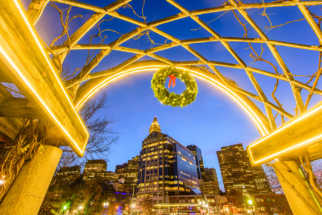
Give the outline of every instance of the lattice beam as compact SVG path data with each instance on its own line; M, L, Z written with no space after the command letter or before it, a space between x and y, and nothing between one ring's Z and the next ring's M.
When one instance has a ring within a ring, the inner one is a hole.
M171 4L180 10L181 13L149 23L145 23L129 17L119 14L115 10L130 1L120 0L104 8L98 7L72 0L54 0L58 2L86 9L91 10L97 13L106 14L139 26L140 27L129 33L125 34L115 41L107 45L83 44L77 44L76 40L82 37L81 33L77 36L72 38L73 45L69 47L60 46L51 47L51 53L61 54L70 50L98 49L104 52L109 52L114 50L137 54L137 55L120 64L120 68L127 66L144 56L148 55L169 65L181 66L188 65L208 65L228 87L237 92L239 92L263 103L266 109L269 120L272 128L274 128L271 109L275 110L288 118L292 118L293 116L275 105L269 102L253 75L253 72L281 80L289 82L291 86L297 105L300 110L303 105L302 99L299 93L299 88L305 89L313 93L322 95L322 91L301 82L295 80L280 56L275 47L276 45L322 52L322 47L299 44L289 43L282 41L269 40L266 36L250 17L245 10L253 8L261 8L298 6L310 24L313 30L316 24L312 18L311 16L305 16L309 13L305 6L322 4L322 1L295 1L263 3L257 4L258 3L247 4L237 3L233 0L229 0L230 5L206 9L189 11L173 0L166 0ZM224 12L231 10L237 10L255 30L260 36L260 38L246 38L222 37L200 19L197 15L219 12ZM276 74L247 66L231 47L228 42L237 42L258 43L267 44L273 55L285 74ZM186 18L190 17L212 35L212 37L206 38L190 39L182 41L156 28L157 26L180 19ZM239 64L233 64L213 61L209 61L199 53L190 47L188 44L210 42L219 41L231 54ZM144 50L146 51L119 46L125 42L140 34L148 29L174 42ZM253 94L238 87L229 81L219 72L215 66L220 66L246 70L245 71L257 91L258 95ZM197 61L175 62L155 54L156 52L168 49L180 45L199 59ZM89 72L83 81L107 75L114 71L108 70L89 75ZM83 27L85 29L89 26L86 22ZM117 67L112 70L118 71ZM310 23L311 18L313 22Z
M294 79L283 60L280 56L277 50L274 45L270 44L268 44L268 46L273 55L290 83L293 92L297 107L301 114L304 110L304 107L303 100L302 100L299 87L293 84L292 81L294 81ZM268 40L267 36L266 36L258 26L251 18L244 9L240 8L237 3L233 0L228 0L234 7L245 19L254 29L259 35L261 39L267 42Z
M41 16L45 8L49 1L50 0L32 0L28 7L27 14L28 17L32 25L34 25L36 24L38 20Z

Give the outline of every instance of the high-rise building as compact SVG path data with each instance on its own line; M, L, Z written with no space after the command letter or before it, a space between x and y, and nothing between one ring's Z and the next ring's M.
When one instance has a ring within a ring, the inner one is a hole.
M199 148L195 145L189 145L185 148L188 148L191 152L194 156L195 154L195 159L197 167L198 179L204 179L205 175L203 161L201 149Z
M89 160L85 165L84 171L83 174L83 179L86 180L101 180L105 181L114 182L115 180L115 173L110 171L106 171L107 167L107 164L105 160Z
M65 180L70 181L74 181L81 176L80 171L81 167L79 166L73 166L71 167L62 167L57 171L56 178L60 178L64 181Z
M154 204L161 203L169 203L169 196L176 195L186 195L200 193L198 181L197 166L196 168L195 156L188 149L168 135L161 133L161 129L156 117L155 117L151 126L150 127L150 133L142 142L142 149L140 153L139 172L137 185L137 204L140 204L144 197L151 196Z
M107 166L107 162L106 161L101 159L102 160L88 160L86 164L85 163L84 173L89 172L97 172L106 171Z
M217 173L216 172L215 168L204 168L205 172L205 175L204 180L207 181L213 181L218 183Z
M139 156L135 156L137 157L133 157L130 161L129 159L128 162L121 165L116 165L115 172L117 179L121 178L125 179L125 183L130 183L137 179L138 175L139 165Z
M115 172L117 178L120 183L122 179L124 181L121 183L125 188L130 187L131 192L134 196L134 191L136 190L138 174L139 170L139 161L140 157L139 156L133 157L132 160L128 160L128 162L121 165L116 165Z
M267 178L263 169L261 166L256 167L252 167L247 153L244 149L242 144L235 144L237 145L226 146L221 148L221 151L217 151L217 155L219 162L224 185L226 192L234 190L244 193L253 194L264 194L271 193L271 191Z
M219 194L220 190L217 176L216 171L214 168L204 168L205 174L204 173L204 178L203 180L199 180L200 189L204 195L210 195Z

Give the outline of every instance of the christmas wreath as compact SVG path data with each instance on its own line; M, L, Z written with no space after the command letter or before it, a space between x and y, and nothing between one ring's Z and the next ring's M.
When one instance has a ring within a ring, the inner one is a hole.
M153 91L158 100L165 105L178 106L182 107L192 103L196 98L198 91L197 83L191 75L186 71L174 68L175 67L165 67L159 69L153 76L151 83ZM183 82L184 82L186 86L186 90L180 95L174 93L174 92L170 93L166 87L165 89L165 84L167 77L170 77L169 86L170 89L171 82L173 87L175 86L175 78L179 78Z

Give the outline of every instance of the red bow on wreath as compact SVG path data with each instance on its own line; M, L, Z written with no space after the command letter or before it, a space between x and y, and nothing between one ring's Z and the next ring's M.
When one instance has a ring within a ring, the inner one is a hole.
M176 77L173 75L169 75L170 80L169 81L168 88L170 88L171 84L172 81L172 87L176 86L175 85L175 83Z

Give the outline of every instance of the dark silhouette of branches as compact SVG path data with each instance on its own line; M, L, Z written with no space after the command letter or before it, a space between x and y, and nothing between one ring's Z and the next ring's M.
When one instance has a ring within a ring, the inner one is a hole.
M74 165L84 165L87 160L92 159L103 159L108 161L107 158L112 144L117 142L118 138L118 134L110 127L116 122L114 116L108 117L107 114L103 115L103 111L106 111L107 105L107 97L105 91L98 96L88 101L82 108L79 112L90 134L86 151L83 158L79 158L69 147L65 146L62 147L63 151L63 154L58 167ZM70 66L64 66L61 75L63 77L67 75L70 71Z
M112 144L116 143L118 139L118 135L111 127L116 121L114 116L109 117L103 114L103 111L106 111L107 106L106 105L107 98L105 93L104 93L98 97L94 98L90 101L88 101L80 111L80 114L85 123L85 124L89 131L90 137L86 149L86 151L83 158L78 158L69 147L63 146L63 154L59 166L84 165L87 160L94 159L103 159L108 161L107 157L110 151L110 148Z
M304 105L304 111L306 111L310 101L313 95L313 91L316 89L317 85L318 82L322 72L321 61L322 54L320 51L319 54L319 59L318 68L316 72L312 75L303 77L310 77L310 79L305 83L307 84L311 83L314 79L313 85L311 89L312 89L309 93L307 97L307 99ZM266 12L266 7L264 7L264 9L261 15L265 16L268 20L270 24L270 26L266 26L265 29L270 30L274 29L278 29L283 26L293 23L301 21L306 20L306 18L303 18L291 21L277 25L273 25L267 13ZM314 19L318 21L316 23L320 30L321 32L321 26L322 16L319 16L309 10L309 7L307 7L308 11L313 18ZM299 109L295 108L296 114L294 115L298 115L298 110ZM292 75L295 76L303 76L301 75ZM261 0L263 4L264 4L264 0ZM300 88L300 92L302 89L304 88ZM322 45L320 41L320 46ZM274 91L276 91L275 88Z
M67 36L68 40L70 40L69 34L68 33L69 27L69 23L74 19L80 17L82 18L82 15L79 14L69 19L69 16L72 6L68 6L70 7L66 10L65 20L64 17L64 10L57 7L55 3L51 1L50 6L54 8L58 11L60 15L60 19L63 29L63 30L60 36L56 37L52 42L50 46L51 47L53 47L55 42L59 39L65 35Z
M265 164L264 163L263 168L266 174L268 182L269 182L270 187L273 192L273 193L278 194L284 194L284 193L278 179L273 167L269 164Z
M274 70L276 75L279 75L277 68L273 63L267 60L262 57L264 50L262 43L261 46L261 51L260 55L256 52L251 43L248 43L249 47L251 50L250 56L253 60L253 62L261 61L266 63L270 65ZM279 80L277 78L274 87L274 89L271 94L272 97L278 106L282 109L283 109L283 105L280 102L276 97L275 94L277 90L277 88L279 84ZM244 29L245 33L244 33L243 37L247 38L248 36L248 30L246 26L246 23L242 23L240 19L234 10L232 10L233 13L237 20ZM285 123L284 117L282 114L281 117L282 123Z

